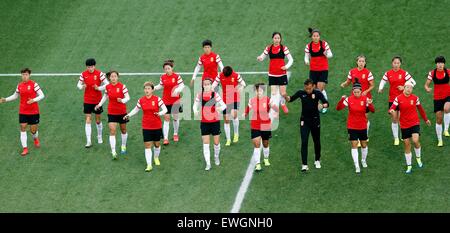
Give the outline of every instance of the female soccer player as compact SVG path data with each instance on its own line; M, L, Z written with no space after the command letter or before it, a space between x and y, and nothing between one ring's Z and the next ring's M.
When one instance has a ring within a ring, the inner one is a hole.
M22 81L18 84L14 94L6 98L0 98L0 103L9 102L15 100L20 96L19 118L20 130L20 138L23 149L21 155L24 156L28 154L27 139L27 135L26 130L28 125L30 125L30 131L34 140L34 144L36 148L40 148L40 142L38 136L38 126L40 117L39 112L39 107L37 102L44 98L44 94L37 83L30 79L31 70L27 68L21 70Z
M99 103L102 97L101 91L105 89L106 85L110 83L107 80L104 73L96 69L95 68L96 62L94 58L90 58L85 61L87 69L81 73L77 86L80 90L85 89L84 96L84 103L85 125L85 130L87 142L85 146L86 148L90 148L92 146L91 139L91 114L95 112L95 117L97 129L97 138L99 144L103 143L102 136L102 132L103 126L101 120L101 114L103 111L102 107L95 111L95 106ZM103 83L102 87L100 85Z
M164 117L163 129L164 145L168 145L169 143L168 137L170 124L170 120L171 114L173 119L173 126L174 130L173 139L177 143L179 140L178 132L179 128L179 118L178 114L182 112L181 99L180 94L184 87L185 86L181 77L181 76L173 71L174 64L174 60L166 60L163 64L163 68L165 72L160 78L159 84L155 86L155 90L159 90L163 88L163 101L166 106L168 110Z
M423 165L421 158L421 146L419 141L420 129L420 121L416 110L416 106L419 111L422 118L426 123L429 127L431 123L428 119L424 110L420 103L419 99L416 95L412 94L413 88L415 84L409 79L404 85L403 93L398 96L394 99L393 103L389 110L389 114L395 114L397 107L399 112L400 116L399 118L402 136L404 142L405 148L405 155L407 167L406 173L409 174L412 170L411 161L412 157L411 148L411 144L410 139L412 138L414 144L414 148L416 156L416 160L420 169Z
M445 57L441 56L435 57L436 68L429 72L427 80L425 84L425 89L427 92L431 92L432 88L429 87L432 81L434 84L434 111L436 115L436 132L438 140L438 146L441 147L443 146L442 133L442 123L444 120L444 136L449 137L450 135L448 129L449 129L450 117L450 71L445 68Z
M287 71L292 65L294 60L288 48L281 44L282 40L281 32L273 32L272 37L273 43L265 48L265 49L261 55L257 57L257 60L262 62L268 55L270 59L268 76L269 80L269 86L271 86L271 98L274 104L275 104L279 107L280 103L283 110L287 115L288 109L285 103L285 99L281 97L286 95L286 87L288 84ZM285 63L285 58L289 59L286 65Z
M220 74L216 78L212 86L214 91L220 82L222 89L222 98L227 106L226 111L223 112L224 116L224 126L226 138L226 142L225 146L231 146L230 120L233 119L234 135L233 142L237 143L239 139L239 125L238 112L240 104L240 93L246 85L245 82L239 74L233 71L232 67L226 66Z
M121 136L122 141L121 150L121 155L126 153L127 132L126 127L126 123L129 121L123 119L127 113L126 104L130 99L129 95L128 90L125 85L119 82L119 73L116 71L111 71L106 74L110 84L106 85L105 93L102 98L99 104L95 108L96 111L101 108L107 99L109 99L108 108L108 124L110 132L109 138L111 149L113 159L117 159L116 146L116 130L117 124L120 124Z
M320 32L318 29L308 28L310 34L311 42L306 45L305 50L305 54L304 61L306 65L309 65L310 71L309 76L313 81L316 86L316 88L320 90L326 99L328 99L327 94L325 89L328 82L328 59L333 57L333 55L330 48L328 43L321 39ZM328 108L323 108L321 113L326 113Z
M345 82L341 83L340 87L344 88L347 87L351 83L355 84L356 80L360 83L362 92L361 95L366 96L370 99L372 99L371 91L375 86L374 82L374 78L371 72L366 67L366 57L363 55L359 55L356 59L356 61L357 67L350 70L346 80ZM367 120L367 135L369 134L370 122L371 121ZM368 117L368 113L366 110L366 117Z
M212 44L211 40L206 39L208 40L203 41L202 44L204 54L200 56L197 64L194 70L194 72L190 84L192 87L196 78L196 77L202 66L204 67L204 71L202 77L202 81L207 78L214 79L218 74L218 66L220 69L220 71L222 71L224 67L222 62L220 56L212 51Z
M147 164L145 171L149 173L152 169L152 147L154 147L154 157L155 165L158 166L160 165L159 157L160 153L160 141L162 137L162 122L160 117L167 113L167 108L164 104L161 98L153 94L154 86L152 82L144 82L144 91L145 95L139 99L135 108L122 119L127 120L136 114L142 109L143 113L142 120L143 138L145 149L145 156Z
M219 94L212 89L212 79L207 78L202 81L202 92L197 94L194 102L193 109L195 116L198 116L199 112L199 108L201 105L201 122L200 126L201 130L203 145L203 154L205 159L206 165L205 171L209 171L211 169L210 156L210 135L214 136L213 137L214 143L214 153L215 163L217 166L220 165L220 161L219 157L220 151L220 121L218 112L215 107L218 107L220 111L226 110L226 105L221 98Z
M414 86L416 83L409 73L401 68L402 58L398 56L392 57L392 69L386 72L383 77L379 85L378 93L382 93L384 86L388 82L390 86L389 91L389 108L391 107L394 100L398 95L402 94L404 87L405 81L410 81ZM394 113L391 114L391 122L392 120L391 126L392 132L394 139L394 145L399 145L399 141L398 130L399 130L398 123L399 117L398 113L398 109L395 109Z
M252 115L250 118L251 138L254 146L253 158L256 163L255 168L256 171L261 171L260 159L261 155L261 145L262 143L264 158L264 162L265 166L270 166L269 156L270 152L269 145L269 140L272 136L271 135L271 119L269 116L269 111L272 109L276 114L278 111L278 106L274 103L273 103L269 97L265 95L265 83L258 83L254 85L255 91L256 96L250 99L248 104L243 115L244 119L252 110Z
M366 95L362 95L362 85L359 83L358 78L355 78L353 85L353 94L348 97L344 95L339 102L336 108L338 111L348 107L349 112L347 122L347 126L349 137L351 144L351 154L354 162L356 174L360 174L359 158L358 147L359 142L361 146L361 152L362 156L361 161L363 168L367 167L368 144L367 139L367 124L368 120L367 118L366 111L368 108L371 113L375 112L374 105L373 107L372 100Z

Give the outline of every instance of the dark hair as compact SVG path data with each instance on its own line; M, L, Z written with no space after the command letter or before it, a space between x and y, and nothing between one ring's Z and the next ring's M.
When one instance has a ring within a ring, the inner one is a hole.
M257 91L260 87L264 92L265 88L265 83L258 83L254 84L255 91L256 89Z
M154 85L153 82L149 81L148 81L144 83L144 89L146 86L150 86L153 90L154 89Z
M311 38L314 32L315 34L315 32L319 33L320 36L320 30L316 28L312 28L310 27L309 26L308 31L310 35Z
M365 55L361 54L357 56L356 59L356 61L357 63L360 58L364 58L364 59L366 63L364 66L365 69L367 65L367 59Z
M282 36L280 32L273 32L272 37L273 39L275 35L279 35L281 40Z
M202 83L205 81L210 81L212 85L213 81L213 79L208 77L204 78L206 79L203 79Z
M202 43L202 47L209 46L213 47L212 46L212 41L208 39L204 40Z
M397 59L401 62L399 63L402 63L402 58L399 56L394 56L391 61L392 62L396 59Z
M96 62L94 58L88 58L85 63L87 67L88 66L91 66L96 65Z
M114 70L112 70L106 73L106 78L107 76L108 81L110 81L110 77L112 73L116 73L116 74L119 78L119 72Z
M439 56L435 58L435 63L444 63L444 65L446 61L444 56Z
M314 83L312 79L308 78L304 81L304 85L306 86L310 85L314 85Z
M163 68L167 65L171 66L173 69L174 65L174 60L169 59L165 61L164 60L163 67Z
M223 74L226 76L224 77L228 77L232 74L233 70L231 66L225 66L223 69Z
M353 89L357 88L362 89L362 87L358 79L359 78L355 78L355 82L353 84L352 90Z
M32 74L31 73L31 69L27 68L25 68L21 70L21 74L24 73Z

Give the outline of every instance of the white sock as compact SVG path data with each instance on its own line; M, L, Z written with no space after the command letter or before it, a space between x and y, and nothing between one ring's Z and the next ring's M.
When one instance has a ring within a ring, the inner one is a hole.
M166 141L168 139L169 127L170 122L168 121L164 121L163 124L163 136Z
M362 158L363 161L366 161L368 153L368 147L366 146L365 148L361 148Z
M369 135L370 121L368 121L367 124L367 135Z
M325 88L322 92L323 95L326 100L328 100L327 94Z
M408 153L408 154L405 153L406 164L409 166L411 165L412 155L412 153Z
M39 138L38 137L38 131L36 131L35 134L32 134L32 138L35 139Z
M284 105L286 103L284 98L283 98L281 94L278 94L278 98L279 100L281 105Z
M414 148L416 156L416 158L420 158L421 156L421 147L417 148Z
M174 135L178 135L179 125L179 120L173 120Z
M444 113L444 130L447 131L449 130L450 118L450 113Z
M220 143L217 145L214 144L214 155L215 157L219 157L220 151Z
M127 142L127 139L128 135L126 132L125 134L121 134L122 146L126 146Z
M358 153L358 149L351 149L351 153L355 166L355 167L359 167L359 163L358 159L359 155Z
M145 156L147 164L148 165L152 165L152 152L151 148L147 149L146 147L145 152Z
M27 146L27 133L26 131L24 132L21 131L20 133L20 137L21 143L23 148L26 148Z
M160 153L160 149L162 148L158 147L154 147L154 154L155 158L159 158Z
M227 142L228 140L232 140L230 138L230 123L224 123L224 128Z
M260 153L261 155L260 151L261 152L260 148L254 148L253 157L254 160L256 164L259 164L260 162Z
M270 149L268 146L267 148L263 147L263 150L264 158L267 159L269 158Z
M203 153L205 160L205 161L207 165L210 165L210 151L209 144L203 144Z
M101 138L102 136L102 132L103 126L101 121L99 124L96 124L97 128L98 137Z
M235 119L233 119L234 133L234 135L239 135L239 119L237 118Z
M111 149L111 150L113 153L116 152L116 137L114 135L110 135L109 138Z
M440 125L436 123L435 127L436 129L436 134L439 141L442 141L442 124L440 124Z
M91 141L91 130L92 132L91 128L91 124L85 124L85 131L87 142L90 143Z
M391 127L394 139L398 139L399 138L398 135L398 125L399 127L398 123L391 123Z

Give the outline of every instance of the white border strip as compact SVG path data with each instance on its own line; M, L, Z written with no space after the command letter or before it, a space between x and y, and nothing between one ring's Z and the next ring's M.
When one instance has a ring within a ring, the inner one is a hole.
M242 203L245 197L245 195L251 182L254 173L254 169L256 164L256 162L252 154L248 168L247 168L245 176L242 182L238 192L235 199L233 206L230 212L233 213L239 213Z
M54 76L77 76L77 77L82 73L32 73L32 76L49 76L47 77ZM141 72L143 73L120 73L121 76L160 76L164 74L165 73L163 73ZM238 72L236 73L243 74L252 75L263 74L267 75L269 73L267 72L252 71L249 71L245 72ZM20 76L22 75L18 73L14 74L10 73L11 74L4 73L0 75L0 77L11 77ZM177 74L184 75L191 75L194 73L192 72L177 72ZM197 74L201 75L204 73L200 72Z

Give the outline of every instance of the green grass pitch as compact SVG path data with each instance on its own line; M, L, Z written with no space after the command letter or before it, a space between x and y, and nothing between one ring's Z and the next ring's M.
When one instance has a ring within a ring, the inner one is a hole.
M175 59L175 70L192 72L201 50L201 41L209 37L213 42L213 48L221 57L225 65L231 65L238 71L267 71L267 61L259 64L255 59L270 42L272 31L280 31L295 60L288 89L290 95L301 87L308 73L303 61L305 45L308 41L307 26L321 28L322 38L329 42L334 55L330 62L328 94L333 108L322 119L322 169L300 174L299 104L290 104L289 116L282 116L279 129L274 132L271 142L271 166L254 175L242 205L241 212L450 212L450 139L444 138L444 148L436 148L432 94L426 94L423 88L428 71L433 68L436 54L450 58L449 41L448 0L434 1L409 0L345 1L200 1L80 1L21 1L0 0L0 36L0 73L17 73L22 67L30 67L34 73L49 73L82 72L86 57L95 57L101 70L116 69L120 72L162 72L161 63L168 58ZM30 148L30 154L24 158L19 155L18 101L0 105L0 212L229 212L249 162L252 151L248 121L241 121L240 142L227 148L222 134L222 165L205 173L198 121L181 121L180 143L162 147L160 166L150 173L144 173L145 162L139 116L133 117L128 126L128 156L117 161L110 160L106 113L103 115L104 143L85 150L84 119L82 112L82 92L76 88L77 77L31 77L39 83L47 97L40 103L41 113L40 134L42 149ZM404 175L405 165L402 146L393 147L387 105L387 92L381 95L374 94L376 113L371 115L368 169L364 169L361 176L355 176L346 130L346 111L338 112L334 110L339 97L351 91L338 87L354 64L355 57L362 53L368 57L368 66L375 78L377 87L384 72L390 69L391 56L400 55L404 58L402 67L413 75L418 84L415 90L433 123L431 127L421 126L424 169L415 169L412 175ZM145 77L121 77L121 81L127 85L131 96L128 109L132 109L139 97L143 95L142 84L148 80L156 82L159 76ZM0 77L0 96L10 96L19 81L20 77ZM242 75L248 84L268 80L264 75ZM313 161L313 149L310 138L310 166ZM191 76L183 75L185 82L189 82Z

